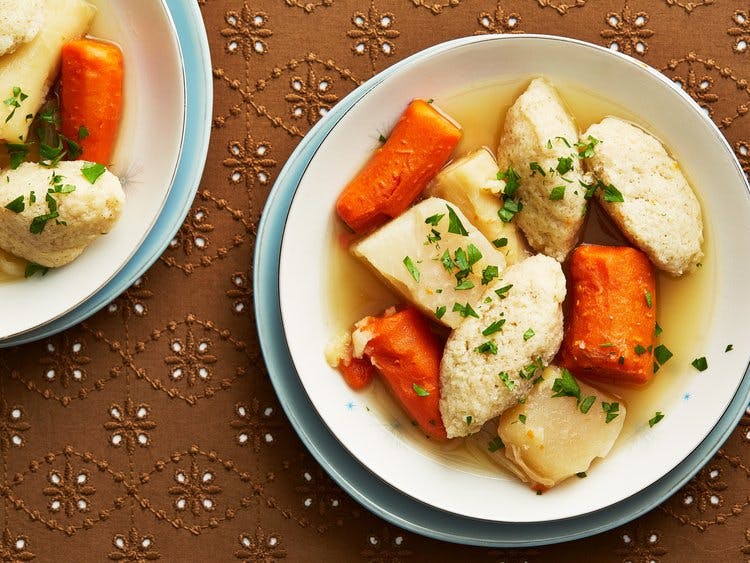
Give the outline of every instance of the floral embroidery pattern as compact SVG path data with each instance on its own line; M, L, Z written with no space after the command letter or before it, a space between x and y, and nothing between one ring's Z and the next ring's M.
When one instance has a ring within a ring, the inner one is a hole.
M520 23L520 16L516 13L512 13L506 14L499 1L493 13L483 12L479 15L478 20L481 29L475 32L476 35L494 33L492 34L515 33L523 33L518 27Z
M23 535L17 535L12 532L6 527L3 531L0 540L0 560L13 562L24 561L32 561L36 556L27 549L28 543L28 538Z
M217 362L218 358L210 352L212 342L208 339L197 341L193 332L189 327L186 333L185 341L175 339L171 341L170 348L173 354L165 357L164 362L171 367L170 377L176 381L185 380L190 387L195 386L198 381L207 381L211 379L211 366Z
M48 475L48 486L42 490L44 495L50 497L48 507L51 512L58 512L62 510L66 516L72 517L76 511L87 513L90 509L90 502L88 498L96 492L95 488L89 485L89 471L85 469L75 470L69 460L67 459L62 473L53 469Z
M85 355L85 342L72 341L67 333L57 339L48 341L46 345L47 354L40 358L39 363L46 368L43 377L50 382L57 381L61 384L63 388L67 388L74 383L79 383L84 381L86 377L86 371L85 366L91 362L91 358Z
M373 0L366 14L357 11L351 19L355 27L347 32L348 37L355 40L351 50L357 55L363 56L367 54L373 70L380 55L391 56L395 50L394 40L400 36L400 32L392 28L396 17L390 12L381 14L376 7Z
M177 469L174 474L174 480L177 484L168 489L168 493L176 497L174 505L179 512L188 509L196 516L200 515L201 511L211 511L215 509L215 502L214 497L222 492L222 488L214 483L215 476L211 471L199 469L197 459L192 458L189 470Z
M287 554L286 550L280 547L280 543L278 537L274 534L266 533L259 525L253 534L245 533L239 535L239 543L241 548L236 551L234 555L238 559L248 563L270 563L277 560L286 558Z
M181 247L186 256L191 256L196 249L202 251L210 244L206 235L214 231L214 225L208 222L209 218L209 211L204 207L199 207L193 210L181 227L177 234L170 244L170 248L176 248Z
M308 65L308 70L306 80L299 76L293 76L290 80L290 86L292 93L286 95L284 99L289 103L292 117L298 119L305 117L311 126L329 111L338 100L338 96L330 91L332 86L332 80L331 76L317 77L312 65Z
M723 500L721 493L726 490L728 485L721 479L722 471L718 466L710 465L701 470L682 490L682 501L685 506L694 506L701 513L708 511L709 507L715 509L723 505Z
M0 401L0 446L3 452L7 452L11 447L19 447L23 445L23 437L20 435L31 428L31 425L25 421L25 412L23 407L17 406L9 407L3 397Z
M742 167L746 174L750 174L750 142L746 141L738 141L735 145L735 153Z
M270 184L270 170L277 166L277 161L267 155L271 152L269 143L265 141L255 142L251 136L247 136L243 142L235 141L230 141L228 145L228 151L231 156L223 161L223 166L230 168L229 181L235 185L243 181L248 188L254 186L256 181L263 186Z
M135 404L129 396L125 402L124 407L117 404L110 405L109 414L112 419L104 424L105 429L110 432L110 443L117 448L124 444L131 455L135 450L136 444L142 447L147 447L150 443L149 431L156 428L156 423L149 419L149 407L144 404Z
M672 0L665 0L668 6L679 6L689 14L693 12L696 8L706 6L710 6L714 5L715 0L702 0L694 1Z
M627 1L621 13L611 12L606 15L605 21L610 28L600 32L601 37L609 41L609 47L614 50L621 51L628 54L644 55L648 48L646 40L653 36L654 32L646 27L650 16L644 12L633 13Z
M273 32L265 27L269 17L263 12L252 12L247 1L240 12L231 11L226 14L226 21L229 27L221 30L221 36L227 39L226 51L231 54L241 52L244 57L248 58L255 54L266 54L268 46L265 40L272 36Z
M659 558L669 553L660 543L660 537L655 531L642 531L638 524L634 530L628 529L622 532L621 539L622 543L620 548L615 552L626 561L643 561L659 563Z
M266 407L261 409L258 399L253 399L251 407L244 403L238 403L235 407L236 418L230 422L230 426L237 431L236 437L237 441L240 445L252 444L253 448L256 453L260 452L262 442L269 444L275 441L270 431L280 425L271 418L275 415L273 407Z
M130 288L117 299L108 306L108 312L113 313L120 311L125 321L133 314L139 317L145 317L148 313L147 301L154 296L154 292L144 286L148 276L144 276L137 279Z
M673 78L674 82L686 91L690 96L694 98L703 109L711 116L713 115L712 105L718 101L719 97L711 91L715 82L712 77L707 75L699 77L691 65L685 80L680 75Z
M557 11L561 15L566 15L570 9L574 8L578 8L582 7L586 5L587 0L575 0L571 3L567 3L563 2L561 3L556 0L536 0L540 7L545 8L552 8Z
M392 562L400 561L405 557L410 557L414 553L405 547L403 535L399 534L392 538L390 528L386 526L382 530L380 534L370 533L366 540L366 546L360 553L362 557L367 558L372 561L385 561Z
M226 296L232 300L232 311L236 314L250 313L252 309L253 291L248 274L240 272L235 272L230 276L232 288L226 291Z
M127 536L120 534L115 535L113 539L113 543L115 550L108 554L108 559L116 561L131 561L141 563L148 561L153 561L161 559L160 553L153 549L154 539L152 535L143 535L134 527L128 531Z
M750 40L750 20L747 11L741 10L736 10L733 15L732 19L736 25L727 29L727 34L736 39L733 48L736 53L743 53L747 51Z

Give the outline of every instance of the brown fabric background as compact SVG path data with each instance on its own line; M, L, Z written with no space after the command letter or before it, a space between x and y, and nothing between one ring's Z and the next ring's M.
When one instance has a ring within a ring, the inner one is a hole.
M211 43L215 82L214 130L206 171L190 215L164 256L143 279L93 319L52 339L0 353L1 560L8 561L277 561L566 561L748 561L750 555L750 414L716 456L680 493L639 520L605 534L569 544L526 550L497 550L463 547L429 540L388 525L357 505L326 476L304 449L278 405L259 354L252 310L251 264L257 222L273 181L297 142L326 109L367 78L405 56L443 40L476 33L537 32L572 36L603 45L615 44L681 82L722 128L746 169L750 168L750 95L750 3L743 0L281 0L199 0Z

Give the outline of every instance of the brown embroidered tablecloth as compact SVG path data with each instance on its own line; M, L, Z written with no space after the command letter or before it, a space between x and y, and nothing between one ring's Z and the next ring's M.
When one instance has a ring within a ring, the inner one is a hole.
M321 115L361 82L400 59L437 42L470 34L535 32L566 35L619 49L657 68L682 85L722 128L746 170L750 170L750 3L746 0L200 0L213 56L215 96L213 136L204 178L191 212L169 249L147 275L97 316L57 337L0 353L0 433L2 516L0 558L5 561L270 561L285 558L294 561L746 561L750 559L750 417L746 415L730 439L700 473L674 497L635 522L593 538L546 548L503 550L463 547L427 539L385 523L356 504L330 480L306 451L280 409L261 359L254 324L251 264L257 224L268 192L289 153Z

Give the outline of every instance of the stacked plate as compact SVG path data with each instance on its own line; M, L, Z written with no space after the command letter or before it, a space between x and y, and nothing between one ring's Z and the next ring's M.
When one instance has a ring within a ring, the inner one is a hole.
M139 278L167 247L187 214L198 187L206 157L211 123L212 91L210 53L201 14L196 3L173 0L138 3L136 7L108 0L99 0L96 4L99 11L91 33L117 42L123 50L126 66L124 90L125 108L112 170L121 177L128 198L120 221L109 234L97 240L80 258L64 268L20 282L0 284L0 298L5 312L0 319L0 348L20 344L49 336L82 321L109 303Z
M731 149L713 123L678 86L637 60L590 44L557 37L525 35L469 37L433 47L399 63L367 82L334 107L301 142L282 170L267 203L258 233L254 275L256 318L264 356L279 399L300 437L325 470L358 502L390 522L420 534L454 542L501 547L537 545L576 539L610 529L649 511L678 490L720 447L745 411L750 393L750 342L741 342L742 322L750 313L741 285L731 282L750 276L750 266L735 257L750 255L750 241L745 237L750 219L750 190ZM613 102L629 115L639 116L668 145L691 179L702 201L708 239L705 248L717 288L709 317L705 321L705 334L694 335L712 367L699 375L686 360L680 382L681 390L662 423L652 430L646 424L590 472L589 478L570 482L543 495L523 494L523 486L501 476L489 477L439 459L412 443L392 425L363 408L370 399L349 389L323 359L323 349L335 330L332 318L335 305L327 283L336 196L373 150L372 132L384 131L412 98L437 99L485 83L521 82L539 74L553 81L584 85L591 94ZM724 353L728 342L735 343L732 354ZM721 196L709 187L722 185Z

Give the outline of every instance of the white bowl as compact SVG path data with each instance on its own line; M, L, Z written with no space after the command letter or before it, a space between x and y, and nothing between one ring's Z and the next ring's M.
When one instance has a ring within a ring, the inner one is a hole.
M744 338L743 323L750 315L750 304L741 281L748 279L750 248L750 197L745 177L728 143L703 111L675 84L640 61L590 44L557 37L523 35L468 38L418 57L370 89L336 124L309 163L295 193L283 235L279 271L280 304L287 345L303 386L322 419L351 454L387 483L429 505L464 516L504 522L538 522L574 517L606 507L637 493L664 476L701 443L725 411L742 380L750 358L750 340ZM693 338L697 345L692 356L679 358L678 397L659 407L667 416L651 429L645 420L582 480L574 479L538 497L518 481L498 471L496 475L448 462L378 415L373 397L350 390L338 373L327 365L322 352L337 328L328 287L329 247L335 222L334 205L340 192L373 151L373 136L390 126L412 98L443 98L475 85L527 78L542 74L555 83L577 84L623 108L663 140L686 171L701 199L708 234L704 275L714 276L715 295L701 295L707 315ZM700 374L690 366L692 358L706 355L710 368ZM730 342L735 348L730 354L723 351Z
M85 301L112 279L138 249L158 217L169 194L180 154L185 118L184 69L175 29L167 8L161 1L129 3L112 0L95 0L99 11L90 35L118 42L123 51L125 64L124 113L111 169L122 179L127 198L122 217L111 232L95 241L76 261L62 268L50 271L46 276L0 284L0 300L3 310L0 320L0 340L19 335L60 317Z

